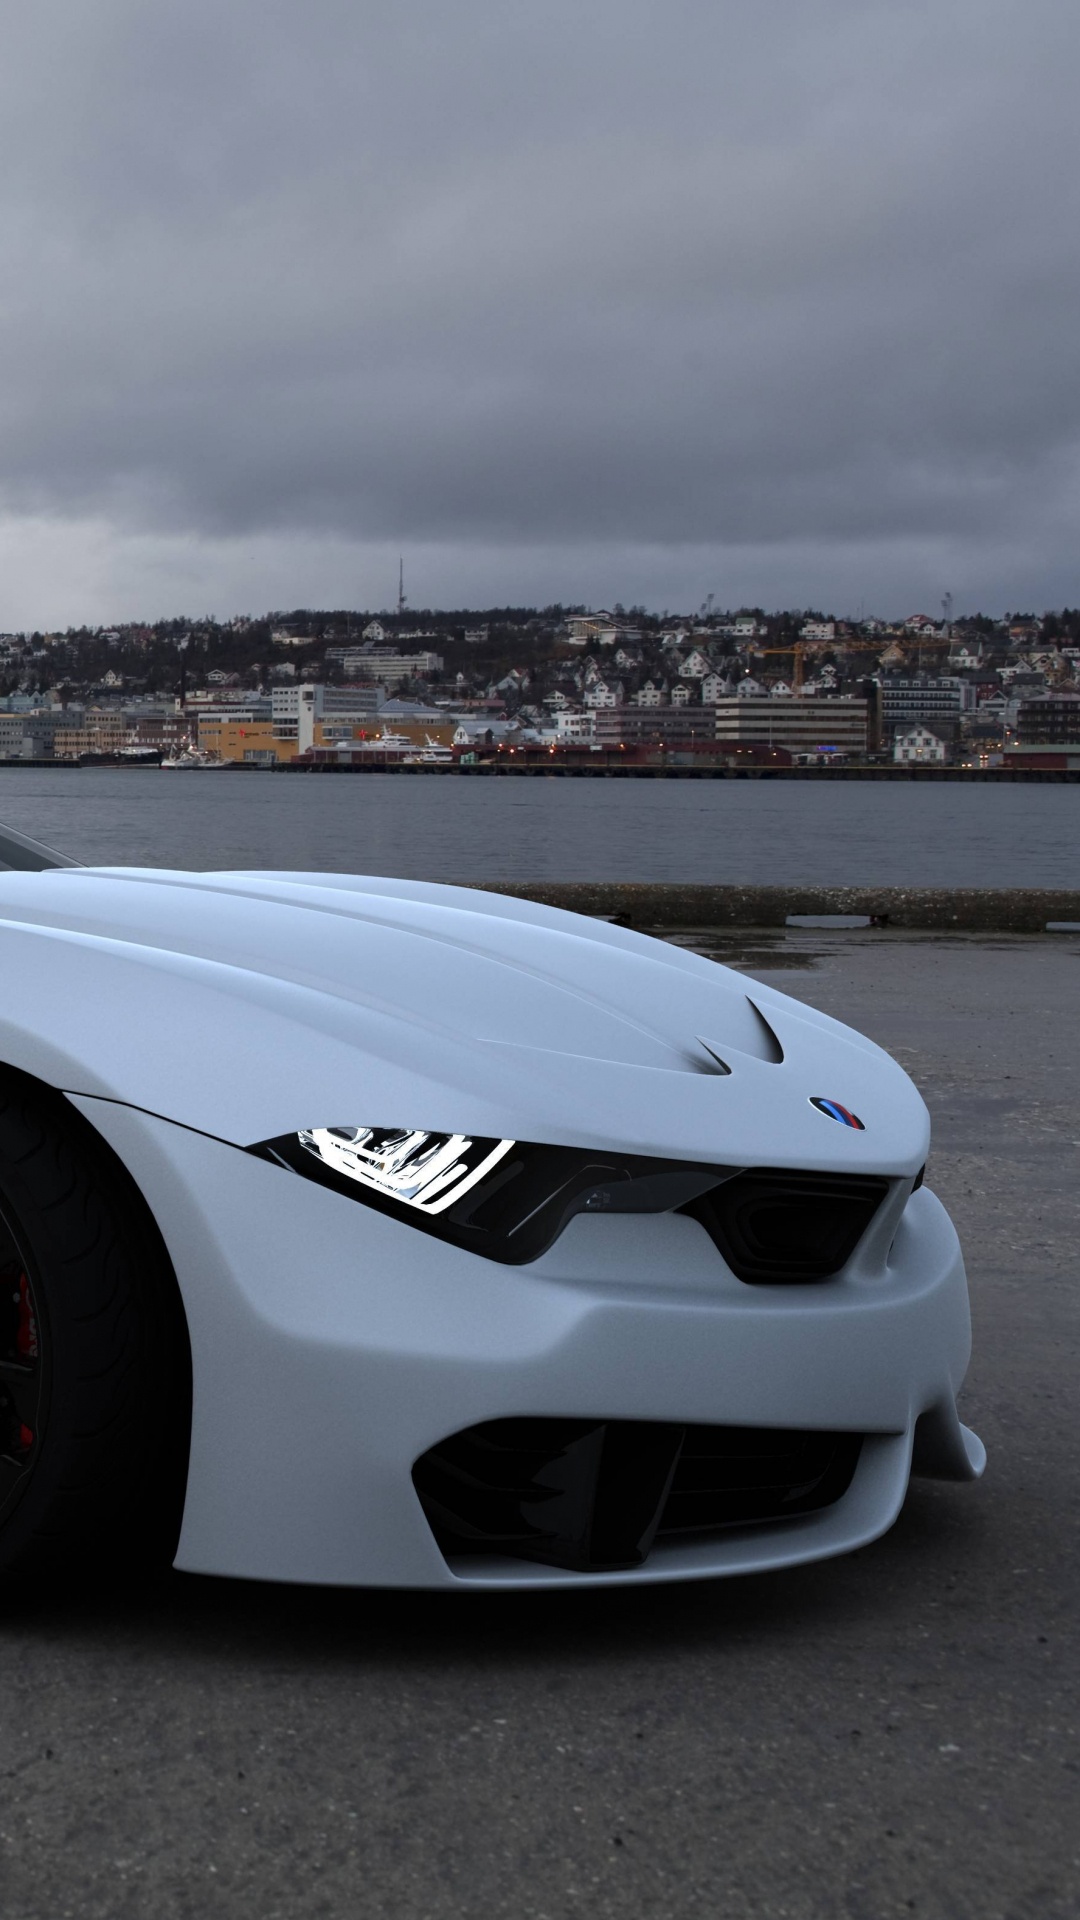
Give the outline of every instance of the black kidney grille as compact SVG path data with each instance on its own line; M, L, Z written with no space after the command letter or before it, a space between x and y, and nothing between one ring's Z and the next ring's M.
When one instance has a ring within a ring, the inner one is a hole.
M640 1567L657 1538L772 1522L819 1510L839 1500L852 1481L861 1443L858 1435L649 1422L514 1418L483 1423L454 1435L420 1457L413 1469L414 1484L441 1551L449 1558L472 1553L517 1558L581 1572Z
M735 1275L748 1284L807 1284L833 1277L847 1262L887 1193L890 1182L882 1176L850 1176L756 1168L737 1175L683 1209L705 1226Z

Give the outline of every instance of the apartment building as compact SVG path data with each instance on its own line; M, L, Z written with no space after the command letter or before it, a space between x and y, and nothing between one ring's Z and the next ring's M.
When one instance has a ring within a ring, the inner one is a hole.
M868 703L865 699L798 697L777 698L737 696L719 701L713 709L684 709L684 715L714 714L715 738L723 744L736 745L743 744L782 748L792 753L861 755L867 751Z

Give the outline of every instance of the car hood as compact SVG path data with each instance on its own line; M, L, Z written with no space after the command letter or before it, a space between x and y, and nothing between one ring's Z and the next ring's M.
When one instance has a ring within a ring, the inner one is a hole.
M203 873L94 868L0 875L0 952L6 1003L0 1019L0 1057L75 1092L120 1100L242 1145L307 1126L404 1125L747 1164L912 1173L926 1156L927 1111L907 1076L883 1051L839 1023L711 961L649 937L535 904L463 888L325 874ZM818 1096L858 1113L865 1130L839 1125L810 1104Z

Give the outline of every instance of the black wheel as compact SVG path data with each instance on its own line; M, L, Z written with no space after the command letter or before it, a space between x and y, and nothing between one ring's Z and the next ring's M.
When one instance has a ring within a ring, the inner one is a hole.
M165 1248L141 1196L115 1157L68 1101L20 1075L0 1073L0 1578L65 1570L99 1573L167 1565L173 1556L181 1518L190 1428L190 1350L179 1294Z

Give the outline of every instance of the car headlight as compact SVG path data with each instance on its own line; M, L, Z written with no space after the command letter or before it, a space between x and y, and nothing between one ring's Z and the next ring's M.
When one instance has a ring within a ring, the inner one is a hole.
M399 1129L323 1128L304 1130L297 1135L298 1144L327 1168L378 1193L430 1214L445 1212L483 1179L514 1146L513 1140L478 1141L463 1135Z
M310 1128L257 1144L250 1151L461 1247L503 1263L520 1264L536 1259L559 1235L571 1217L579 1213L660 1213L686 1206L732 1176L737 1169L427 1130L362 1126Z

